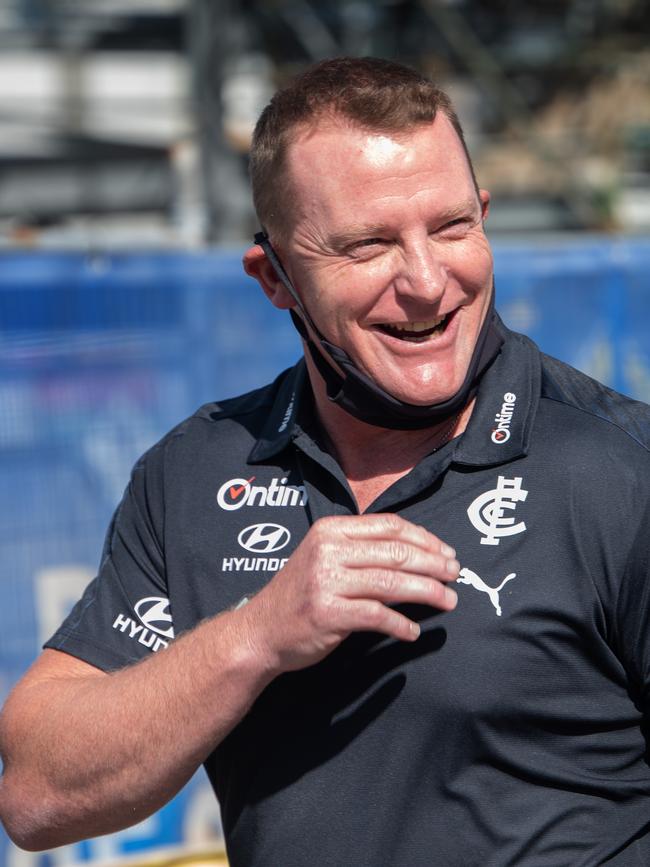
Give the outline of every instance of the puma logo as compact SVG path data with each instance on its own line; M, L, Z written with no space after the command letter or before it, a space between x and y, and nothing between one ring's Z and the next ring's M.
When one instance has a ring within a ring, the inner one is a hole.
M506 583L516 577L516 573L511 573L506 576L498 587L494 588L487 585L480 576L466 568L461 568L459 576L456 582L470 585L479 591L487 593L490 600L496 611L496 616L501 616L502 610L499 601L499 594Z

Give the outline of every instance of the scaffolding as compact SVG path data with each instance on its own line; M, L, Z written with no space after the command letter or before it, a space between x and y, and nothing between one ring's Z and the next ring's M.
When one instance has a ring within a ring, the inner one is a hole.
M254 121L275 88L309 63L330 56L373 54L405 62L431 75L450 91L465 125L481 183L496 195L491 228L506 231L607 230L646 231L650 226L650 8L640 0L545 0L524 4L478 0L358 0L130 0L14 0L0 9L0 244L198 246L208 243L240 243L256 228L247 185L247 152Z

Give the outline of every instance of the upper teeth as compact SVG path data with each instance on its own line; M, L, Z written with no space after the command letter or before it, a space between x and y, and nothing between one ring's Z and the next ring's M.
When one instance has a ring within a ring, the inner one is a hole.
M443 322L445 318L443 315L434 319L426 321L415 321L403 323L392 323L389 327L393 328L400 331L419 332L429 330L437 326Z

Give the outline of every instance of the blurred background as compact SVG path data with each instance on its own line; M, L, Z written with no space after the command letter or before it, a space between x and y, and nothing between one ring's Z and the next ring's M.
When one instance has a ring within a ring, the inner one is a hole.
M104 532L137 456L201 403L259 386L296 359L300 346L287 318L267 304L240 268L241 253L257 228L248 191L247 153L254 122L275 89L312 61L342 54L382 56L410 64L431 76L454 97L481 183L494 194L488 229L495 248L498 306L507 324L531 335L542 348L627 394L650 400L650 4L638 0L285 0L0 0L0 597L0 699L4 697L94 574ZM202 773L162 812L126 832L37 855L19 852L0 831L0 867L45 867L122 862L171 865L203 860L217 864L221 845L218 811Z

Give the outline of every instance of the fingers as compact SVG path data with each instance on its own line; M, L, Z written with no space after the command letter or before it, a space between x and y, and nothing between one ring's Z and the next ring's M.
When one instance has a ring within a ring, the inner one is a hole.
M427 530L393 514L323 518L315 523L285 565L243 611L261 636L260 643L278 671L293 670L313 664L326 656L350 634L359 631L375 631L402 641L414 641L420 635L420 626L395 608L403 604L425 605L440 611L452 611L457 604L457 594L448 584L457 578L460 568L453 549Z
M327 534L342 536L353 543L374 539L394 539L428 550L434 550L449 558L454 558L456 553L453 548L423 527L412 523L395 514L389 513L347 517L336 517L321 519L313 528L319 527Z
M379 632L398 640L414 642L419 636L421 631L419 624L411 620L401 613L374 600L355 600L350 602L341 618L343 627L350 633L357 631Z
M336 546L340 562L350 569L366 569L378 568L434 577L443 581L454 581L458 577L460 566L455 558L445 556L437 551L427 550L401 540L371 540L364 543L349 544Z
M318 523L321 536L318 547L323 563L336 564L331 573L332 581L329 589L336 595L349 599L367 599L387 604L414 603L430 605L441 610L452 610L457 604L457 593L444 585L458 578L460 567L452 548L423 528L392 514L381 514L361 517L327 519Z
M350 573L347 577L345 587L341 589L341 596L349 600L366 599L376 600L386 604L410 603L428 605L443 610L453 610L457 603L457 595L455 591L438 580L424 576L388 570L370 569L357 573Z

